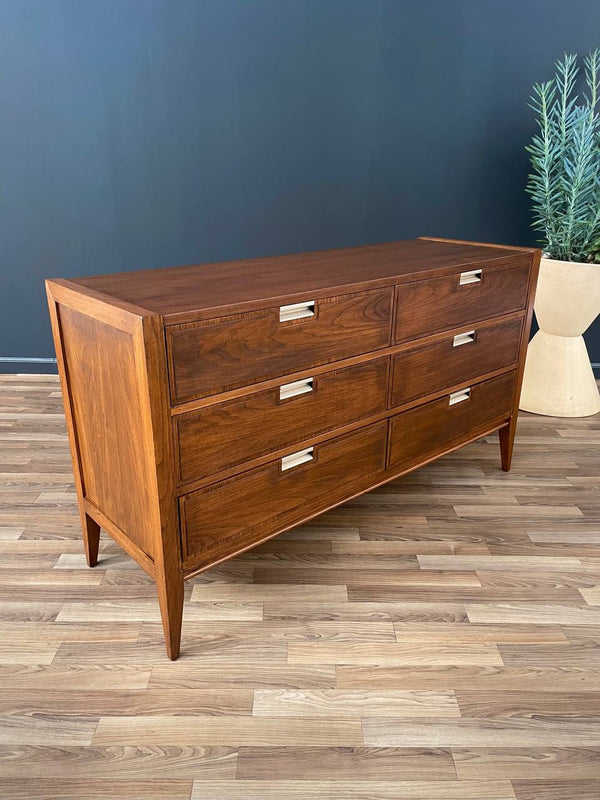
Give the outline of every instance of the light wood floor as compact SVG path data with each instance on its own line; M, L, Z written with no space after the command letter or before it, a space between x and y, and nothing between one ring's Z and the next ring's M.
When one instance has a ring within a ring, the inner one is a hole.
M182 654L176 663L166 661L153 583L103 534L100 563L93 571L85 567L57 378L45 376L1 376L0 389L0 796L7 798L164 800L275 800L598 800L600 791L600 417L569 421L523 415L519 422L513 471L501 473L496 437L483 440L329 513L188 583Z

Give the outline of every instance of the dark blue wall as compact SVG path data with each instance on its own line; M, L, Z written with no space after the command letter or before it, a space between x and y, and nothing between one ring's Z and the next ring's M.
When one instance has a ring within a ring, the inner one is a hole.
M530 84L551 75L553 60L566 49L583 52L600 43L600 2L594 0L159 0L0 0L0 247L1 253L0 356L48 357L53 355L41 282L45 276L71 276L348 245L428 234L523 244L533 243L524 186L528 163L523 148L533 129L527 103ZM600 361L600 335L597 327L588 338L594 361ZM32 365L4 365L5 370L28 371Z

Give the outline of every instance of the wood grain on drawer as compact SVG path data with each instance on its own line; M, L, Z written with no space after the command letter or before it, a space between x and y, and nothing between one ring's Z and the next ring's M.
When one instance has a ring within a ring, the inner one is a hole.
M390 344L392 288L385 288L315 300L313 315L296 319L280 321L280 307L167 328L172 402L177 403L218 393L321 364L376 350Z
M396 314L394 330L394 342L402 342L523 309L527 301L528 278L531 262L531 255L514 255L492 266L469 264L463 273L402 284L396 287Z
M289 446L295 443L360 420L385 410L386 404L389 359L385 357L267 390L249 394L237 399L212 405L183 414L176 419L180 474L181 482L196 480Z
M522 324L522 316L489 324L479 325L425 346L417 346L397 353L392 359L392 406L397 406L434 393L511 365L517 361L519 349Z
M512 407L516 375L514 371L472 386L467 399L461 400L459 394L455 397L447 395L426 404L401 413L391 418L388 467L394 470L411 467L464 442L479 432L484 432L510 415Z
M184 566L188 568L211 563L226 555L231 555L338 502L376 481L376 475L384 472L387 422L382 421L315 446L311 458L284 471L281 459L184 496L181 500L182 537Z

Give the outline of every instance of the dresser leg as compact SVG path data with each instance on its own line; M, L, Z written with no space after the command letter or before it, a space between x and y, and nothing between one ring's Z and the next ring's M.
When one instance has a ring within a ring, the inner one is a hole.
M181 636L184 595L184 583L181 575L168 576L164 574L159 575L157 571L156 582L167 654L171 660L175 660L179 657Z
M516 415L513 415L509 424L499 429L499 438L501 457L501 463L503 471L509 471L511 466L513 447L516 430L516 423L517 419Z
M83 541L87 563L89 567L95 567L98 561L98 556L100 532L100 525L86 513L82 511L82 521Z

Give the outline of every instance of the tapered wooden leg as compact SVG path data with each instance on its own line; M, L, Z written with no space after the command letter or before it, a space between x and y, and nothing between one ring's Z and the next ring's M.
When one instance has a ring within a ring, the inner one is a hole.
M83 541L87 563L89 567L95 567L98 561L98 556L100 532L100 525L86 513L82 511L82 521Z
M166 575L163 571L160 575L157 571L156 582L167 654L171 660L176 660L180 652L180 648L184 594L184 582L181 575Z
M509 471L511 466L513 447L516 430L517 415L516 414L511 417L510 423L499 430L499 438L501 457L501 463L503 471Z

